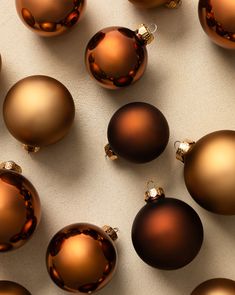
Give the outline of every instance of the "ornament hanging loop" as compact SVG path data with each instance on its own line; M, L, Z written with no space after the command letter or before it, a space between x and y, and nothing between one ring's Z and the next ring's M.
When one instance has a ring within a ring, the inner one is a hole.
M23 145L24 150L25 150L29 153L37 153L40 149L40 147L31 146L24 144Z
M149 26L145 24L141 24L137 30L136 31L136 35L138 39L146 45L150 44L154 39L154 34L157 30L157 25L155 24L150 24Z
M104 149L105 149L105 151L106 157L107 157L113 161L117 160L118 158L118 157L112 150L110 146L110 144L107 144Z
M181 142L180 141L176 141L174 144L174 146L176 150L176 159L177 159L183 163L184 163L185 159L185 155L192 149L196 142L188 140L185 140Z
M118 235L116 234L120 231L119 230L116 226L115 228L110 227L112 226L104 225L102 228L110 238L114 241L116 241L118 239Z
M170 9L175 9L179 8L182 4L182 0L170 0L169 2L165 4L166 7Z
M0 164L0 169L3 169L13 171L20 174L22 173L22 168L13 161L7 161Z
M146 187L147 187L147 191L145 193L145 200L147 203L152 202L165 197L165 194L163 188L159 187L156 186L154 182L155 181L150 180L149 182L148 180Z

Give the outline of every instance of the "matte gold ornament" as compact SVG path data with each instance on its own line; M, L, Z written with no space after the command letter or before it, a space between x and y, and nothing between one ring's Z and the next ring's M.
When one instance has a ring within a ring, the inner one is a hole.
M6 252L23 246L29 239L35 231L40 221L41 213L41 207L39 197L37 192L33 185L23 176L19 173L23 172L20 167L13 161L9 161L1 164L0 167L0 239L0 252ZM1 291L1 284L0 289Z
M206 33L211 39L214 42L218 45L230 49L235 49L235 0L199 0L199 17L201 24L203 28Z
M42 147L55 143L63 138L69 131L74 120L75 112L75 108L73 99L67 88L60 82L48 76L31 76L17 82L9 91L5 99L3 107L3 114L5 123L10 133L18 140L23 143L26 150L30 152L36 152Z
M182 3L182 1L180 0L128 0L132 3L138 7L143 8L150 8L157 7L163 5L164 5L168 8L178 8Z
M104 225L103 229L91 224L83 223L76 223L68 226L59 231L52 239L48 247L46 258L47 268L51 278L57 286L67 291L82 294L86 293L90 294L99 290L108 284L112 278L115 272L117 264L117 252L113 242L117 239L116 229Z
M21 19L26 26L36 33L41 36L48 37L59 35L67 31L79 22L85 10L86 0L34 0L15 0L17 11Z
M185 183L190 194L199 205L212 212L225 215L235 215L235 131L227 130L222 130L211 133L205 136L195 143L194 142L186 141L180 143L177 152L177 158L183 162L184 162L184 175Z
M10 281L0 281L0 295L32 295L25 288L17 283Z
M141 78L145 71L147 63L147 52L146 45L152 42L154 38L153 34L156 30L156 24L151 28L143 24L135 31L133 31L124 27L109 27L101 30L92 37L87 46L85 54L85 59L87 68L90 75L102 86L109 89L116 89L131 85L132 84Z
M235 281L227 279L221 278L216 278L218 279L213 279L206 281L197 287L191 294L192 295L234 295L235 293Z

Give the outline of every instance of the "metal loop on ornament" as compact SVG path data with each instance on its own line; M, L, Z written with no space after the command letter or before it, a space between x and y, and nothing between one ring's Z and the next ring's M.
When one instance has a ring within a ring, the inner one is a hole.
M154 188L155 188L155 182L153 180L149 180L146 185L146 188L148 191Z
M175 140L174 145L175 150L179 150L178 149L181 143L180 141L176 141Z
M158 26L154 23L150 23L152 24L147 25L148 28L151 34L157 33L155 32L158 30Z

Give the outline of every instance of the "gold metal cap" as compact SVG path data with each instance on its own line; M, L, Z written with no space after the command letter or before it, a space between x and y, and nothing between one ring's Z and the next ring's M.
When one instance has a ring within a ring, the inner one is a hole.
M23 144L23 148L29 153L37 153L40 149L40 147L31 146L29 145Z
M118 158L118 157L112 150L109 144L107 144L104 149L105 149L105 153L107 157L108 157L113 161L117 160Z
M113 228L107 225L103 226L102 228L110 238L114 241L116 241L118 238L117 232L119 231L118 228Z
M20 166L18 165L13 161L7 161L0 164L0 169L4 169L16 172L20 174L22 173L22 170Z
M195 144L195 142L193 141L187 140L183 140L185 141L179 142L180 141L175 142L174 147L175 145L176 151L176 158L182 162L184 163L185 159L185 155L192 149ZM178 148L177 146L178 143Z
M159 199L160 198L164 198L165 196L165 194L163 188L155 186L155 183L151 180L152 181L148 181L147 186L147 191L145 193L145 200L148 204L148 202L152 202Z
M137 30L136 33L137 37L146 44L146 45L151 43L154 39L154 33L156 32L157 28L158 27L154 24L150 26L153 26L153 28L144 24L141 24Z
M166 7L171 9L175 9L179 8L182 4L182 0L170 0L169 2L165 4Z

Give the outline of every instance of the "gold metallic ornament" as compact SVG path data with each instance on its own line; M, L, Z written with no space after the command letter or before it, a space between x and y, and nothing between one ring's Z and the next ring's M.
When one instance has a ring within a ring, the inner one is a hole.
M234 295L235 293L235 281L227 279L221 278L216 278L218 279L213 279L206 281L198 286L191 294L192 295Z
M63 138L69 131L74 120L75 112L75 108L73 99L70 93L64 85L58 81L48 76L31 76L17 82L9 91L5 99L3 107L3 114L5 123L10 133L18 140L23 143L26 150L30 152L36 152L42 147L55 143Z
M135 31L133 31L124 27L109 27L101 30L92 37L87 46L85 54L85 61L89 74L102 86L109 89L116 89L131 85L132 84L141 78L145 71L147 63L147 52L146 45L153 41L154 37L153 33L156 31L156 24L151 28L143 24Z
M79 22L84 12L86 4L86 0L22 0L15 0L16 7L18 14L25 25L29 28L36 33L41 36L49 37L59 35L67 31Z
M48 247L46 258L47 268L51 278L57 286L67 291L81 294L82 293L90 294L99 290L109 283L115 272L117 264L117 252L113 242L117 239L116 229L104 225L103 229L91 224L83 223L76 223L68 226L59 231L52 239Z
M178 8L182 3L182 1L180 0L128 0L132 3L138 7L143 8L150 8L157 7L163 5L164 5L168 8Z
M211 39L214 42L218 45L230 49L235 49L235 0L200 0L198 9L200 22L204 30Z
M8 161L0 164L0 252L6 252L20 247L26 243L35 231L40 221L41 213L41 207L39 197L37 192L33 185L23 176L21 174L21 169L17 164L12 161ZM0 289L1 291L1 284Z
M0 295L31 295L25 288L17 283L10 281L0 281Z
M177 158L183 162L184 162L184 175L185 183L189 192L196 202L204 208L214 213L226 215L235 215L235 131L227 130L222 130L211 133L205 136L195 143L187 141L180 143L177 152Z

